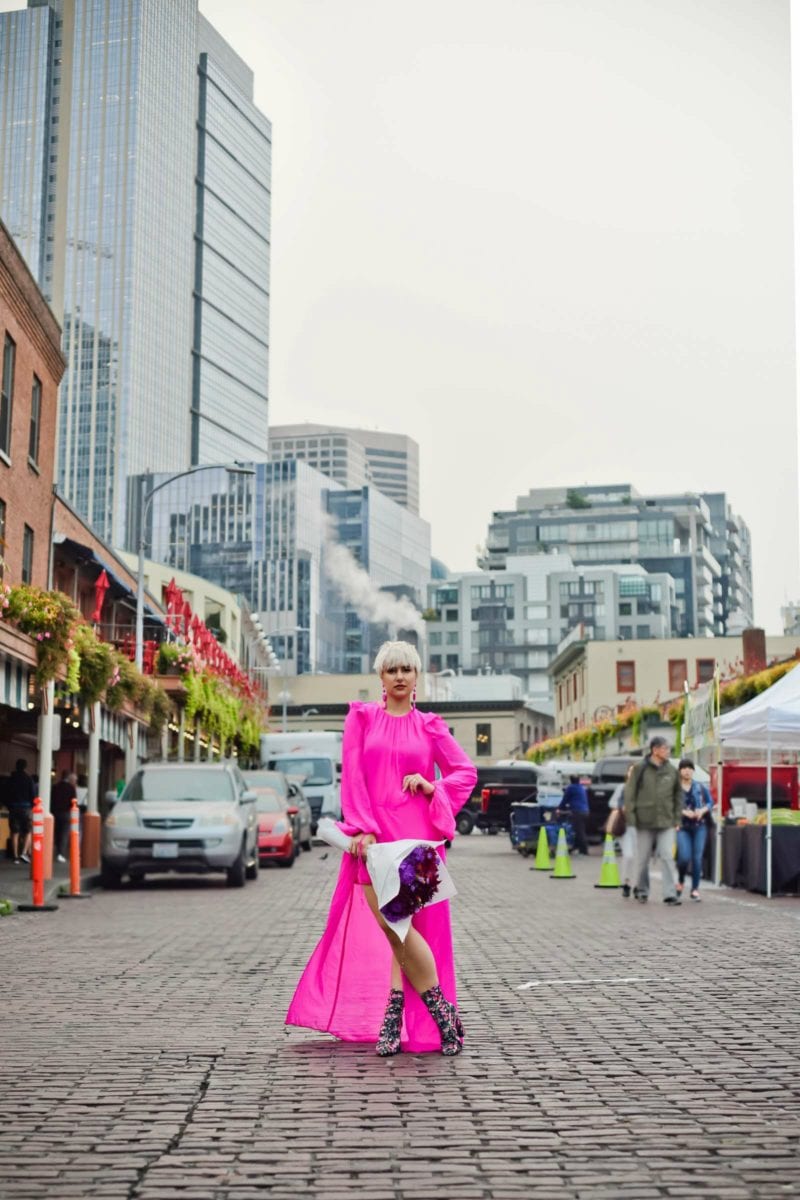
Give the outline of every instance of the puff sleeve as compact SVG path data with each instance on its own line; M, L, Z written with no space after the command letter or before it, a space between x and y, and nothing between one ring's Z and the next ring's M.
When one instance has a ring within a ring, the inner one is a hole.
M360 833L377 833L376 823L374 819L363 770L362 755L364 728L366 717L363 705L353 703L350 707L343 729L342 757L341 796L342 819L338 824L347 835L354 836Z
M455 816L471 798L477 779L477 771L466 753L451 734L444 720L435 714L430 714L426 722L428 733L433 742L433 760L441 773L441 777L435 781L433 794L430 799L430 814L432 823L440 836L450 840L455 834Z

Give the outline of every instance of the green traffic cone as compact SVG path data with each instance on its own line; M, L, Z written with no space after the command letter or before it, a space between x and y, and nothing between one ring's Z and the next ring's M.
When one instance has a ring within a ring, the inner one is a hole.
M534 865L531 869L536 870L543 870L550 871L552 866L546 828L542 825L540 829Z
M551 879L571 879L576 877L572 869L566 839L565 831L562 826L559 830L556 852L554 871L550 876Z
M614 848L614 840L611 834L606 834L599 882L593 886L597 888L617 888L621 886Z

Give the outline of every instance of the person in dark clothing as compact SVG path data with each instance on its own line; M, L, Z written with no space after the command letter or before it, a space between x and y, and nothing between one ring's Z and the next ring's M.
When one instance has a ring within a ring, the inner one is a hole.
M8 809L13 858L15 863L30 863L31 841L31 817L35 793L33 781L26 771L27 763L26 759L17 759L14 772L9 777L6 802Z
M53 787L51 797L51 809L55 823L54 838L58 862L65 862L70 828L71 805L73 799L78 799L75 785L76 776L67 771L63 771L61 779Z
M586 833L586 824L589 813L589 803L587 791L581 783L578 775L574 774L570 776L570 783L565 787L560 808L569 811L575 834L575 841L577 850L580 855L588 855L589 851Z

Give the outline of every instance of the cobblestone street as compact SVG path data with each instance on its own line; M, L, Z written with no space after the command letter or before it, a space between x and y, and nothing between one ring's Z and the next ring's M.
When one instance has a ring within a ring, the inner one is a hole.
M461 1004L468 1039L462 1057L448 1060L436 1055L379 1060L370 1047L347 1045L282 1024L295 981L321 930L339 855L316 848L290 871L270 870L239 892L214 879L153 881L35 916L15 915L0 923L5 973L2 1066L3 1125L0 1194L9 1198L105 1197L144 1200L238 1200L258 1195L401 1200L533 1197L780 1197L800 1194L799 962L800 904L705 889L702 903L664 907L657 881L647 906L596 889L600 855L579 861L573 881L552 881L510 850L506 837L459 839L449 862L460 893L453 905Z

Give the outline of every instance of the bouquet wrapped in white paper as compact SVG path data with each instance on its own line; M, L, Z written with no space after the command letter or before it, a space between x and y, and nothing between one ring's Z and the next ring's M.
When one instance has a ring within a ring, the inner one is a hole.
M376 893L381 913L401 939L405 940L414 914L422 908L452 897L456 894L456 888L444 863L437 853L437 848L443 842L418 839L403 839L398 841L371 844L367 849L366 866ZM353 840L332 821L324 818L319 822L317 833L326 843L347 852Z

